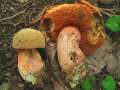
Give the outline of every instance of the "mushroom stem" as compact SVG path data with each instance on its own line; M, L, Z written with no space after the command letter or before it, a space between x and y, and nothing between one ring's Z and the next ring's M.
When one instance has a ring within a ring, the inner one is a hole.
M84 62L85 55L84 54L79 47L79 44L81 39L81 35L78 29L74 27L68 26L70 27L65 27L60 33L58 37L57 43L57 47L58 59L60 65L63 72L67 74L66 75L67 79L70 79L70 82L72 78L72 81L74 77L74 80L77 75L78 75L79 80L81 77L80 68L82 67L80 67ZM73 85L72 87L74 87Z
M65 27L60 33L58 37L57 46L57 50L59 62L61 66L64 71L64 72L69 73L69 71L71 71L73 67L81 63L83 63L83 61L85 57L83 53L79 47L79 43L81 38L81 34L79 32L77 28L73 27Z
M40 55L36 49L21 49L20 51L19 49L18 56L18 68L21 75L23 79L27 81L32 83L33 84L39 83L36 81L38 81L36 77L34 76L36 76L40 77L43 73L43 69L45 68L45 65L43 61L42 60Z

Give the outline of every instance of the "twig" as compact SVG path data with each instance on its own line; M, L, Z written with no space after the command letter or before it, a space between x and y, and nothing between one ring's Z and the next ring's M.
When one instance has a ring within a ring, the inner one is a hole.
M20 12L19 12L12 16L1 19L0 20L1 21L11 19L23 13L24 12L26 11L24 10Z
M117 11L117 9L113 8L103 8L99 7L99 9L109 11Z
M117 10L115 9L102 9L100 8L101 11L104 11L112 14L116 14Z
M29 24L29 25L26 26L29 27L41 21L42 18L44 14L49 8L49 6L46 6L37 17L37 19L33 19Z
M103 13L108 16L112 16L114 14L107 13L109 12L101 11Z

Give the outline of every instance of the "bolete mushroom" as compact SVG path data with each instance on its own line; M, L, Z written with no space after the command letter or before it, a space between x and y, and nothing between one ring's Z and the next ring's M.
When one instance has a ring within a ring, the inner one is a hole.
M46 30L46 29L50 31L51 35L54 40L57 40L57 38L62 29L67 26L73 26L79 29L79 31L81 34L80 47L82 51L83 51L85 55L87 55L91 54L95 52L97 48L99 48L103 42L105 38L105 34L104 31L102 18L98 8L94 6L83 0L80 0L83 2L72 4L64 4L56 6L55 6L48 8L49 9L45 11L41 19L41 28L42 30Z
M41 85L39 84L43 85L43 84L42 80L44 79L45 71L45 65L43 61L42 62L42 58L37 50L37 48L45 48L45 41L44 36L40 33L42 32L29 28L25 28L21 30L16 33L13 38L13 42L12 44L13 48L18 49L18 68L19 72L23 79L27 81L32 83L33 85L37 84Z
M97 48L99 48L104 41L105 37L105 36L101 14L99 9L87 2L83 0L80 0L81 2L73 4L64 4L51 7L46 10L41 18L41 30L44 31L48 30L47 31L51 40L57 43L57 51L58 61L60 65L62 72L64 72L65 76L67 79L69 83L72 88L76 86L81 78L81 77L86 75L86 69L84 64L84 60L85 56L89 55L95 52Z

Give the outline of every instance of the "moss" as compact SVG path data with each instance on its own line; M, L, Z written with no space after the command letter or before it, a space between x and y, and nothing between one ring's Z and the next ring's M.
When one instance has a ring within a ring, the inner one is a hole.
M69 81L69 83L71 87L72 88L76 87L79 83L81 79L82 80L86 75L86 69L84 65L85 64L81 64L77 66L76 66L73 71L72 75L69 77L68 75Z

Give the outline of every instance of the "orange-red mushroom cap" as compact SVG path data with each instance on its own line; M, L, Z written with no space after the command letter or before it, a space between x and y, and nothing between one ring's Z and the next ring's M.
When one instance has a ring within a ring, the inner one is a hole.
M43 28L46 29L50 30L51 35L54 40L57 40L57 38L60 32L64 27L69 26L73 26L78 28L81 34L80 48L81 48L86 55L93 53L99 47L100 47L103 42L105 38L105 36L102 24L100 20L98 19L101 19L101 15L100 17L99 14L100 12L97 13L96 9L92 8L89 6L83 3L79 3L81 4L64 4L56 6L54 6L48 9L44 14L41 20L41 27L45 27ZM91 34L95 34L95 38L94 35Z

